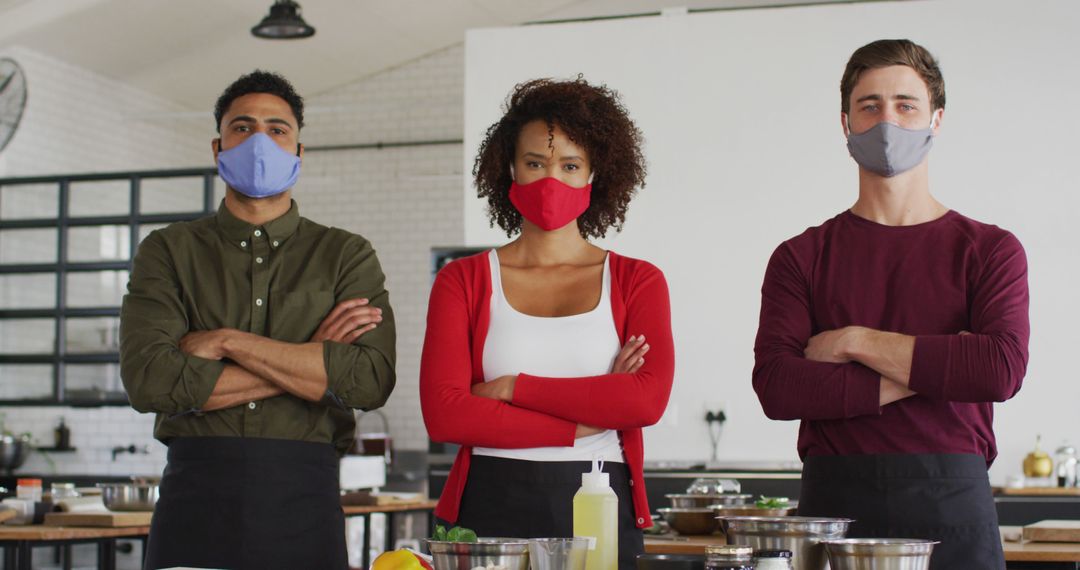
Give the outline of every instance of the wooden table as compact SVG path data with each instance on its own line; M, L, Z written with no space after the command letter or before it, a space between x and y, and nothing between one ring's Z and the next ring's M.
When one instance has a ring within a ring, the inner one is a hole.
M144 544L149 532L149 526L123 527L110 528L104 527L73 527L29 525L25 526L0 526L0 546L4 551L4 570L31 570L33 547L52 546L62 546L66 547L79 543L96 543L98 548L98 569L103 570L114 570L116 566L116 540L122 538L133 538L142 540ZM65 567L70 569L70 556L65 556Z
M1018 570L1027 568L1080 570L1080 543L1051 543L1019 542L1003 540L1003 548L1008 568ZM651 554L687 554L704 555L706 545L726 544L723 534L706 536L692 536L662 535L661 537L645 536L645 552ZM1019 536L1022 527L1003 526L1001 529L1003 536L1014 535Z
M396 538L395 515L407 513L422 513L426 518L425 528L431 529L431 515L437 504L437 500L424 500L410 503L401 503L382 505L358 506L344 506L343 510L346 518L358 516L362 517L364 522L364 528L363 549L361 555L361 568L370 568L371 524L371 515L379 513L387 515L387 530L385 539L384 550L388 551L393 549L394 543Z

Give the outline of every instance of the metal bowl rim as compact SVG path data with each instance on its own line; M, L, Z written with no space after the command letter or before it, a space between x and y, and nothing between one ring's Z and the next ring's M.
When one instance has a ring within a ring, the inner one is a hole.
M738 498L751 499L755 496L753 494L735 493L715 493L705 494L683 493L679 493L675 494L665 494L665 498L671 499L674 498L706 498L710 499L715 498Z
M662 514L667 513L671 513L678 514L682 513L697 514L712 514L713 510L712 507L702 507L698 508L686 507L666 507L664 508L659 508L656 510Z
M716 518L722 520L736 522L784 523L821 524L844 523L848 524L855 522L854 519L842 518L815 517L801 516L779 516L773 517L753 516L721 515Z

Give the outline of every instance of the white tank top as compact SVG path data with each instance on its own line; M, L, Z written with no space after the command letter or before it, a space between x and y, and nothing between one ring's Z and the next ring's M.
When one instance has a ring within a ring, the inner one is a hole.
M500 267L496 250L491 250L489 254L492 288L489 326L483 352L482 368L485 382L502 376L523 373L552 378L594 376L610 373L612 364L620 349L620 345L611 308L610 292L611 282L608 258L604 261L601 295L598 305L588 312L564 317L540 317L523 314L511 307L503 292ZM595 458L613 462L625 462L619 437L615 430L608 430L599 434L576 439L573 447L551 447L511 449L475 447L472 454L533 461L590 461Z

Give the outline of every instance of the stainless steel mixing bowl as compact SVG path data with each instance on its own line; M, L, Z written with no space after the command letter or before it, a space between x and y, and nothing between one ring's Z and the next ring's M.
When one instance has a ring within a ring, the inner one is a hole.
M824 570L829 568L824 546L820 544L823 540L844 538L852 519L791 516L773 517L758 517L720 516L721 529L725 532L729 544L750 545L756 550L789 550L793 553L792 564L795 570Z
M478 567L493 568L493 570L529 570L529 553L528 540L513 538L482 538L475 543L471 543L425 540L426 544L432 556L435 570L471 570Z
M896 538L876 539L850 538L823 541L832 570L928 570L933 547L939 542L929 540Z
M155 483L101 483L96 486L102 491L102 499L106 507L112 511L153 511L159 496L159 485Z

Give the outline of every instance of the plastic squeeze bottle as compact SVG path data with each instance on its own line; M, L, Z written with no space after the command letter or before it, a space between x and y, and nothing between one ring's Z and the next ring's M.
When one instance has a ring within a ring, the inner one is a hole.
M589 539L589 549L586 559L586 570L616 570L618 566L618 498L610 486L609 474L602 472L602 462L594 458L591 472L582 473L582 485L573 498L573 532L575 537L583 537Z

